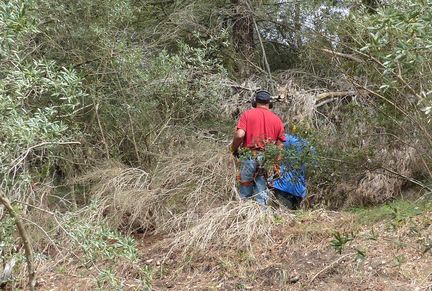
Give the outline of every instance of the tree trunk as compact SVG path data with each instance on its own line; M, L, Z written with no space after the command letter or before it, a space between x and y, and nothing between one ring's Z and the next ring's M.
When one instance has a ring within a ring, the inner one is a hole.
M35 271L33 263L33 252L30 243L28 235L25 229L21 218L13 208L8 198L4 194L4 193L0 191L0 202L6 209L11 217L15 220L15 224L18 230L18 232L22 240L24 247L25 255L27 263L28 279L29 279L28 286L30 291L35 290L36 281L35 276Z
M294 24L295 36L295 40L296 44L295 45L298 51L302 46L302 33L301 28L302 30L301 17L301 6L300 8L301 2L299 2L299 1L294 3Z
M247 0L231 0L231 2L234 6L234 10L232 34L233 38L234 46L240 58L239 63L238 61L240 77L248 77L251 73L251 64L249 64L253 61L254 51L254 30L253 17L248 9Z

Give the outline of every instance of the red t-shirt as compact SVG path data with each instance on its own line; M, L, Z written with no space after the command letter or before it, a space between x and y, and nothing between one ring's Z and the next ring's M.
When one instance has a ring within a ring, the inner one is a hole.
M285 140L284 125L278 116L271 111L265 108L254 108L245 112L241 115L237 124L237 129L242 129L246 132L242 147L254 149L264 149L266 144L270 143L274 143L279 140L279 141L284 142Z

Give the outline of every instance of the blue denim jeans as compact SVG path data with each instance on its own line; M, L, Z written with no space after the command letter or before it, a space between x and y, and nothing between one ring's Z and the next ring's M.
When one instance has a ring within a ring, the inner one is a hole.
M254 181L253 185L247 186L240 184L240 197L243 199L251 198L254 197L257 203L263 206L267 205L269 194L265 177L261 175L255 177L256 170L257 166L257 161L254 159L246 159L241 161L240 166L240 182L250 182Z

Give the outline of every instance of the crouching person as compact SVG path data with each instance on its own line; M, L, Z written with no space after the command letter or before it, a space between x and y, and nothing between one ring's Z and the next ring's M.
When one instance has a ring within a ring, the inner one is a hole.
M273 186L273 192L279 203L288 208L294 210L299 208L300 204L307 194L307 180L306 163L312 159L313 161L315 152L308 142L296 135L292 134L286 134L284 145L285 156L283 161L280 166L280 173L279 177L271 182Z

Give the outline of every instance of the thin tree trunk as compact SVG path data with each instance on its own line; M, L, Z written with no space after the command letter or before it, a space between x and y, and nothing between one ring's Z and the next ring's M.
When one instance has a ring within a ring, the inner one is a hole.
M8 198L0 191L0 203L4 205L10 216L14 219L20 236L23 242L27 264L28 277L29 281L28 283L29 289L31 291L35 290L36 281L35 278L35 270L33 264L33 254L32 250L28 236L21 219L19 215L15 211L12 206Z
M302 46L302 37L301 27L302 29L301 20L301 6L300 8L301 3L300 1L296 1L294 4L294 23L295 37L296 47L298 51Z

